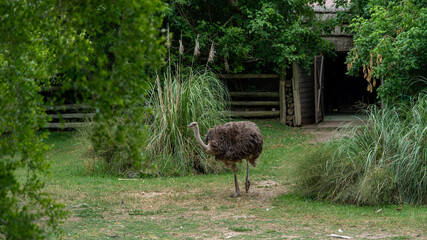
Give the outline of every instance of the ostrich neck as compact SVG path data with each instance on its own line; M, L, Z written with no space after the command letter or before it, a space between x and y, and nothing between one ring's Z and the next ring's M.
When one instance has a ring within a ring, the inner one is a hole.
M200 136L199 130L200 129L196 128L192 131L194 131L194 134L197 141L202 147L205 151L209 151L209 146L205 144L202 140Z

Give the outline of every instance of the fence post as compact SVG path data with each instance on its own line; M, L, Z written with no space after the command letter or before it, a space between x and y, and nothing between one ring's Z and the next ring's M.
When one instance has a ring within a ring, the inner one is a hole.
M299 85L300 77L300 68L298 64L294 61L292 64L292 84L293 88L294 108L294 126L300 126L301 124L302 119L301 112L300 91Z
M279 78L279 91L280 111L280 122L284 124L286 124L286 114L287 110L285 90L286 70L286 68L287 62L286 59L281 68Z

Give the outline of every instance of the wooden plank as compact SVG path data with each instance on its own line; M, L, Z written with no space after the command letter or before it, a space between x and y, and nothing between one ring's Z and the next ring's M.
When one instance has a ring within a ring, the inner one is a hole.
M62 119L60 118L67 119L82 119L93 118L95 114L93 113L66 113L62 114L47 114L53 119Z
M218 76L223 79L278 79L280 75L276 74L219 74Z
M322 55L321 62L321 68L319 82L320 86L319 84L320 93L318 97L319 105L319 110L320 120L318 121L323 121L324 115L324 58Z
M279 101L232 101L231 104L233 106L278 106L280 105Z
M230 96L233 97L279 97L279 93L277 92L230 92Z
M314 90L315 114L315 123L318 123L319 116L318 115L318 110L317 95L319 94L318 89L318 69L317 60L317 56L314 56Z
M230 112L230 115L238 116L243 117L275 117L280 116L280 111L278 110L274 111L236 111Z
M300 86L300 91L301 95L303 93L310 93L312 95L314 94L313 87L307 88L308 87L304 87L304 88Z
M308 92L301 92L301 88L300 91L300 98L310 97L312 102L314 97L313 96L314 94L313 89L309 89L311 90Z
M314 106L313 100L313 96L311 95L309 96L308 96L300 98L300 102L305 104L309 104Z
M298 83L303 84L312 84L312 80L313 82L312 78L308 77L300 77L300 82ZM301 73L299 74L303 74L305 73Z
M305 82L301 83L300 81L300 88L313 88L314 87L314 83L311 81L309 82Z
M294 108L294 126L300 126L301 124L301 106L299 88L299 80L300 76L299 69L300 71L298 64L295 62L293 62L292 65L292 82L293 88Z
M46 128L53 129L57 129L72 128L76 128L83 127L85 125L90 124L86 122L69 122L67 123L48 123L46 127Z
M280 74L279 83L279 93L280 113L280 122L284 124L286 124L286 113L287 109L286 102L285 83L286 77L286 61L285 59L285 63L283 63Z
M316 115L314 113L314 106L309 106L305 107L302 107L301 112L302 116L312 116Z
M90 105L86 104L64 104L66 105L52 106L47 106L46 109L49 110L73 110L88 109L92 109L92 107Z

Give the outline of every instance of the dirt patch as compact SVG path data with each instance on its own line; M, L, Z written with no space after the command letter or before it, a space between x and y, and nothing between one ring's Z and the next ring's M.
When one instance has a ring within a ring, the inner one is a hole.
M335 130L329 129L302 129L303 133L312 135L313 137L312 139L308 140L308 143L313 144L320 143L324 143L330 140L342 138L344 135L344 133Z
M257 182L253 183L253 184L250 189L248 194L250 198L254 198L259 201L267 201L279 195L279 194L283 194L285 191L284 187L278 186L280 185L276 182L271 180L264 180Z

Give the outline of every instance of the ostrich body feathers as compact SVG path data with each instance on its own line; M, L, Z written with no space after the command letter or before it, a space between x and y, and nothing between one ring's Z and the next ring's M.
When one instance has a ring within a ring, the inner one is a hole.
M243 159L247 159L252 166L256 167L256 162L262 151L263 139L260 130L255 123L247 121L241 121L239 122L231 122L221 125L209 129L205 139L206 144L210 147L210 153L214 155L216 159L224 162L227 168L230 164L241 163Z

